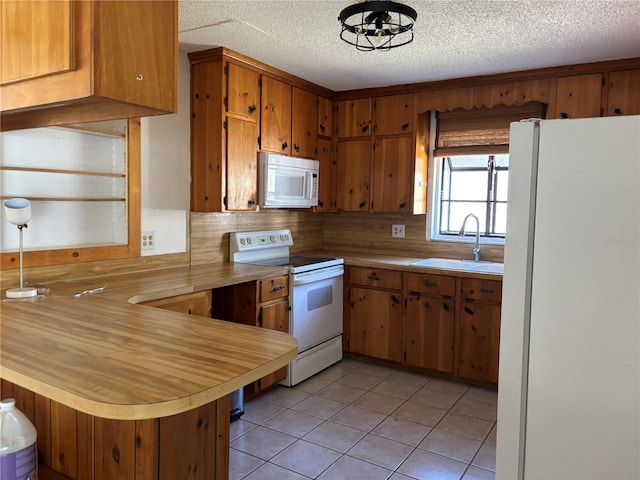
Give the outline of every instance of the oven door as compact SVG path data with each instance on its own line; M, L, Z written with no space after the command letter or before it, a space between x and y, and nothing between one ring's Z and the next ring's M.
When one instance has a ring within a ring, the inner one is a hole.
M290 333L298 340L298 351L302 352L323 342L342 334L343 330L343 282L344 266L340 265L291 275L293 288L291 290L291 310Z

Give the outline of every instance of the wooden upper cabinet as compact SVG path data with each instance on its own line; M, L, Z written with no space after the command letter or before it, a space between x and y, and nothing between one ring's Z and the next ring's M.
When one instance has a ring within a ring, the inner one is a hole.
M609 80L608 107L606 115L636 115L640 114L640 69L635 70L619 71L610 73Z
M2 43L0 47L4 83L0 88L0 106L3 130L153 115L177 111L178 20L177 1L96 1L63 2L2 2ZM43 61L51 52L55 52L52 63Z
M257 209L257 158L258 146L257 142L258 132L257 123L249 121L228 117L227 122L226 179L226 194L224 201L226 210L239 211L251 211Z
M257 72L229 62L226 67L227 81L227 95L226 99L227 113L241 116L258 120L260 116L260 98L259 75Z
M372 198L373 202L372 207L373 211L380 212L410 213L413 205L412 198L412 185L414 161L413 156L413 149L414 139L410 136L379 138L374 141L374 152Z
M261 137L261 149L267 151L285 154L291 154L292 150L291 145L291 85L264 75L262 77L262 110L260 135Z
M369 211L369 191L371 164L371 141L368 139L339 141L337 149L336 168L337 187L336 198L337 209L341 211L351 211L362 212Z
M334 102L324 97L318 97L318 135L323 136L332 137L334 126Z
M402 95L398 95L379 97L374 100L374 124L373 133L376 135L385 135L404 134L411 133L413 126L413 94L406 94Z
M348 100L340 101L337 108L338 124L338 138L366 136L371 136L372 110L372 101L369 97L364 99Z
M597 117L601 116L602 74L599 73L595 74L581 75L557 78L557 89L554 113L549 118L578 118Z
M317 154L317 133L318 129L317 98L315 94L309 92L292 86L292 155L307 158L316 158Z
M334 158L331 139L320 137L318 140L318 152L317 157L319 164L318 206L314 210L323 212L330 211L335 211L335 191L336 163Z

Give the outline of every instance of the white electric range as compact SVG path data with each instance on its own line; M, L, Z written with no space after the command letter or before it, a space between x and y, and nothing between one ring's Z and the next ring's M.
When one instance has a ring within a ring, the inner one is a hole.
M287 378L280 383L287 386L295 385L342 359L343 307L343 285L344 263L343 258L290 254L289 247L293 246L293 237L289 229L283 230L236 232L230 234L230 262L245 263L260 265L288 267L290 276L289 303L290 308L289 323L289 333L298 340L298 357L289 364Z

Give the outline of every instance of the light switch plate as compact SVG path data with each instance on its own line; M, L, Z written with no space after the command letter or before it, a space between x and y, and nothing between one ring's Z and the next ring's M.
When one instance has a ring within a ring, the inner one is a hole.
M156 244L155 231L141 231L141 250L154 250Z

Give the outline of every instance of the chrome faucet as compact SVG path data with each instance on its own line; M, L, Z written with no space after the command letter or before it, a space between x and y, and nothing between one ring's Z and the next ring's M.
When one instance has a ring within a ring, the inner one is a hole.
M475 218L477 229L476 227L475 245L473 251L474 257L474 261L479 261L480 250L479 239L479 220L477 216L473 214L468 214L463 221L462 226L459 232L459 235L462 236L465 234L465 228L467 220L471 217Z

